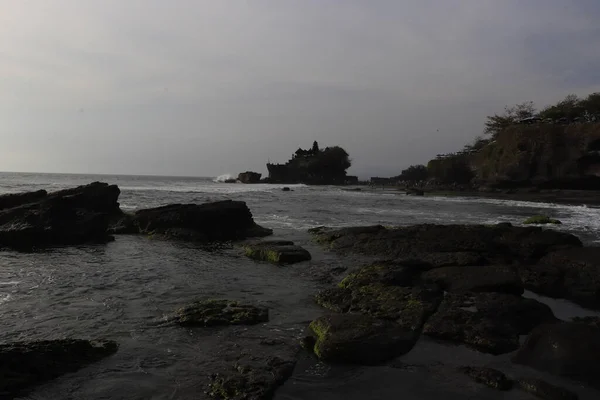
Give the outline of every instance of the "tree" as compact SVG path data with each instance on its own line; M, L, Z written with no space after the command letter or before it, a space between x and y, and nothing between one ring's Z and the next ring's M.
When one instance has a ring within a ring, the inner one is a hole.
M484 133L491 136L493 140L497 136L499 132L523 119L533 117L536 112L535 104L531 101L527 101L510 107L506 106L504 109L504 113L499 115L488 116L485 125Z
M539 114L540 118L545 119L557 120L565 118L571 121L577 118L584 118L586 109L585 110L584 101L574 94L571 94L566 96L563 100L554 105L549 106L543 109Z
M424 165L413 165L402 171L401 175L395 178L396 180L412 182L418 182L427 180L428 174L427 167Z
M319 152L319 146L317 141L315 141L313 142L312 151L315 155L316 154Z
M596 92L591 94L585 99L581 101L581 105L585 112L586 116L590 120L600 121L600 92Z

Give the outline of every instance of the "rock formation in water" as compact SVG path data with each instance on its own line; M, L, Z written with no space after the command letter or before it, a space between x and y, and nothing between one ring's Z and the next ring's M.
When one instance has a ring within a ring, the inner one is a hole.
M317 142L313 142L313 148L306 150L299 148L288 162L284 164L267 164L267 168L269 172L268 183L280 183L291 184L295 183L316 184L345 184L349 181L355 184L355 177L348 177L346 171L351 165L348 153L342 148L337 146L320 149Z
M242 183L249 184L256 183L260 183L261 178L262 174L254 172L248 171L241 173L238 176L237 180Z

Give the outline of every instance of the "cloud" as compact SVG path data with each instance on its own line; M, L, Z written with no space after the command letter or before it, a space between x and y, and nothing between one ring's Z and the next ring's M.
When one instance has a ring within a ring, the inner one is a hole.
M438 153L455 150L480 133L484 117L508 104L532 99L542 106L573 92L583 94L600 89L599 3L587 0L564 2L556 0L533 1L453 0L394 1L270 0L227 2L181 0L175 3L156 0L84 2L49 0L43 3L1 1L0 26L0 115L3 125L0 169L53 171L209 175L252 169L263 171L266 160L285 161L295 149L318 140L324 145L338 144L347 148L355 162L354 172L366 176L373 172L394 174L411 163L423 162Z

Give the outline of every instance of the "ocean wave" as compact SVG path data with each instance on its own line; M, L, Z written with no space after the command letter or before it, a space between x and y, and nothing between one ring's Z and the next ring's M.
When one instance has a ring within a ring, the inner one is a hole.
M213 182L225 182L232 179L237 179L232 176L234 175L229 174L223 174L213 179Z

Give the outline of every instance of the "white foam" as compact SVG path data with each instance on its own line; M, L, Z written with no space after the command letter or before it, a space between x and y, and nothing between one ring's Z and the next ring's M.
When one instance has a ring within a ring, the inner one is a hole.
M235 179L232 174L223 174L213 179L213 182L224 182L228 180Z
M0 282L0 286L15 285L19 284L21 282L19 281L8 281L6 282Z

